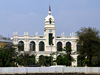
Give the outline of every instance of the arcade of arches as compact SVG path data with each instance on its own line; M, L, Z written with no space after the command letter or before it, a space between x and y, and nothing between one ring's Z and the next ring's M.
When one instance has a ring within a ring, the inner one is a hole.
M24 51L24 42L23 41L19 41L18 46L18 50L20 51ZM29 45L30 51L35 51L36 47L35 49L36 45L34 41L31 41ZM45 45L43 41L42 40L39 44L39 51L45 51Z
M36 47L36 45L34 41L31 41L29 45L30 51L35 51ZM19 41L18 46L18 50L20 51L24 51L24 42L23 41ZM39 51L45 51L45 45L43 41L42 40L39 44ZM59 41L57 44L57 51L62 51L62 42ZM71 47L71 43L70 42L66 42L66 46L69 47ZM79 44L77 44L77 49L79 49Z

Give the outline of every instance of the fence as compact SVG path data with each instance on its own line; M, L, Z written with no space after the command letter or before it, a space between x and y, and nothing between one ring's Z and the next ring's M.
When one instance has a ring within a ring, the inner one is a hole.
M0 74L20 74L33 73L93 73L91 74L95 73L96 75L96 73L99 74L100 74L100 67L0 67Z

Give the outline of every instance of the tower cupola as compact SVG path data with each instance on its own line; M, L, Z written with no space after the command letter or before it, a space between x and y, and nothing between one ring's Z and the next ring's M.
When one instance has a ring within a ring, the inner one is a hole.
M48 15L45 19L45 24L54 24L54 19L52 15L51 14L51 7L49 5L49 10Z
M46 39L46 46L47 44L46 50L51 51L51 47L50 49L51 46L50 46L52 42L53 46L52 49L55 50L56 50L56 46L55 39L56 38L55 35L55 27L54 18L51 14L51 8L49 4L49 11L47 17L45 19L45 24L44 31L44 35Z

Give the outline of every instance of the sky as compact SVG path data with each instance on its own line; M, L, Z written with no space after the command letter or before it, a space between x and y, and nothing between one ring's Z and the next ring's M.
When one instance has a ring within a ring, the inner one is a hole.
M44 35L44 32L45 18L48 14L49 8L49 3L51 7L51 11L54 18L55 19L56 35L59 36L64 32L65 34L65 36L70 36L70 33L75 32L76 32L82 27L91 27L95 28L100 31L100 0L0 0L0 35L4 36L5 37L13 37L13 32L16 31L17 31L18 35L24 35L24 32L28 31L29 33L29 35L33 35L34 36L37 31L39 36Z

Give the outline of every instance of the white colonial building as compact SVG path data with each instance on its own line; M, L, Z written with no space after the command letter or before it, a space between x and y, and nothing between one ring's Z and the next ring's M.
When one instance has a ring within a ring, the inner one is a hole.
M35 36L31 36L27 33L29 32L24 32L24 35L22 36L20 36L16 33L18 32L13 32L13 44L18 45L19 43L19 47L22 47L18 49L20 50L18 51L25 52L23 51L28 51L35 52L37 54L37 58L39 58L40 55L45 55L43 56L47 55L47 56L51 54L51 49L52 51L52 52L61 51L61 48L64 48L66 45L71 46L71 47L73 51L71 52L75 52L77 49L77 44L76 40L77 38L74 33L71 33L70 36L66 36L65 37L64 32L60 35L62 36L56 36L55 29L56 31L55 26L55 22L54 18L51 14L51 10L49 7L49 11L47 17L45 19L44 34L44 36L39 36L37 31L35 34ZM72 66L77 66L77 54L72 54L72 55L75 59L76 61L72 63ZM52 43L48 40L52 39L50 38L53 37L54 37L52 42L53 42L53 45L52 46L48 44Z

